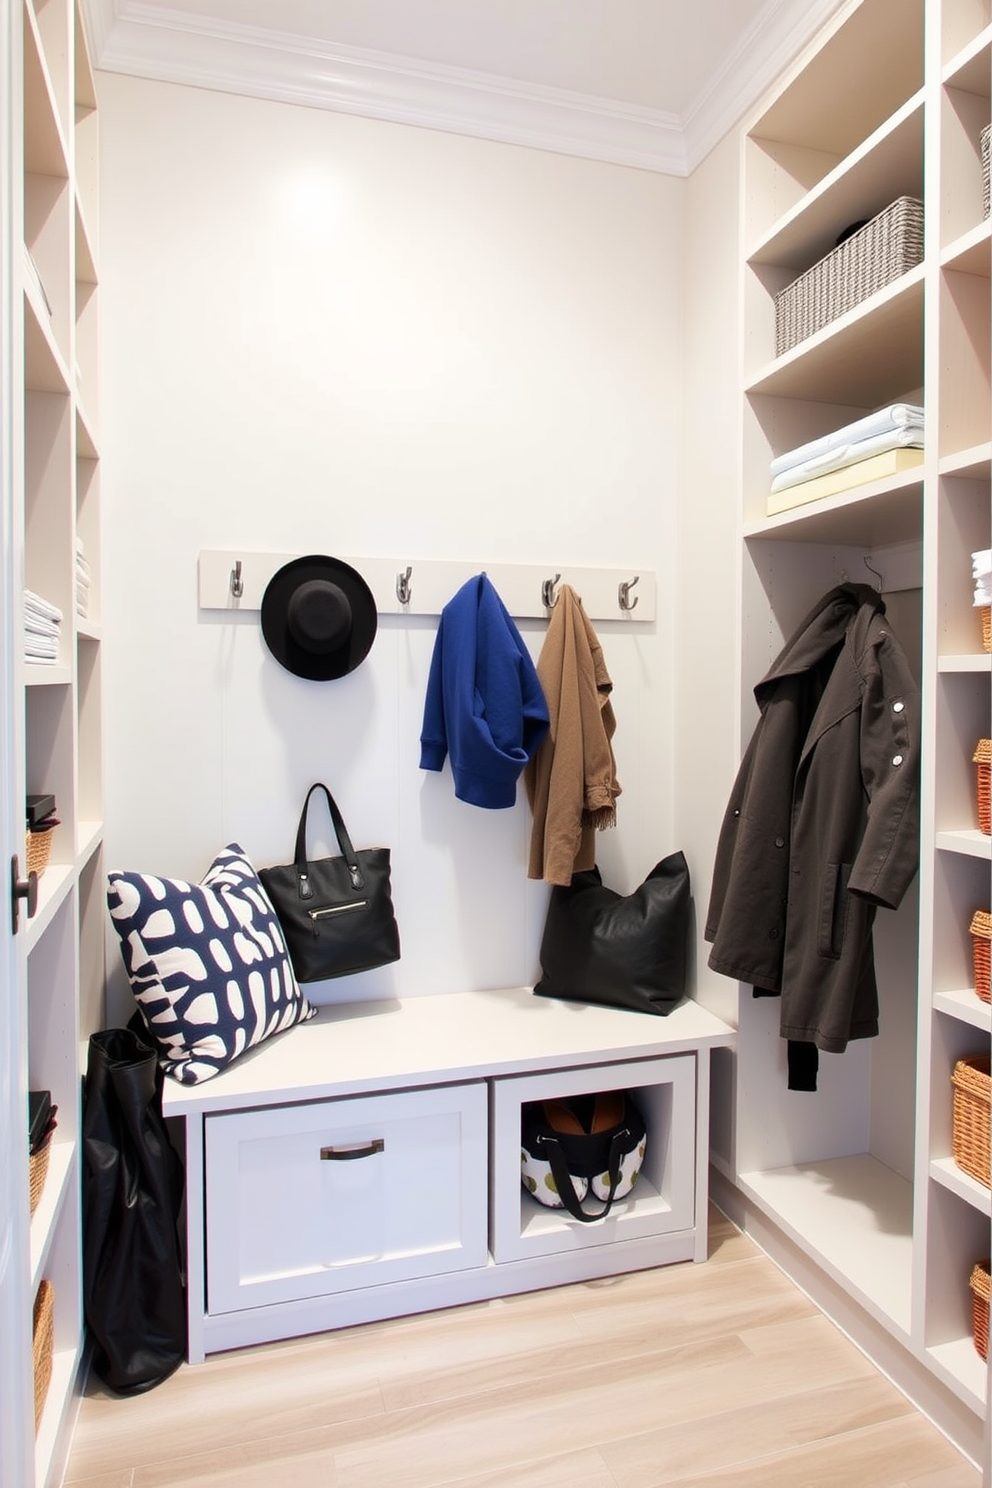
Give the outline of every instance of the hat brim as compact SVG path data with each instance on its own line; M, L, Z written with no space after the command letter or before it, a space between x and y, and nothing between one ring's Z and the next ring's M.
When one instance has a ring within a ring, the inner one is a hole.
M377 631L377 611L374 596L367 583L353 567L333 557L316 554L290 560L271 577L262 598L260 620L263 637L270 652L283 667L295 675L310 680L330 680L344 676L357 668L371 649ZM290 601L299 586L311 580L323 580L335 584L343 591L351 607L352 624L345 642L333 651L318 654L300 646L289 632L288 621Z

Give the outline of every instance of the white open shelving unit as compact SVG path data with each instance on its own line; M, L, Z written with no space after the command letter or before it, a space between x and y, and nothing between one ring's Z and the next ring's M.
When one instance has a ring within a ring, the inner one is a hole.
M972 912L990 904L990 838L979 831L973 749L992 729L991 669L973 604L970 553L991 542L990 227L983 208L980 132L990 119L992 12L989 0L849 0L761 103L742 129L742 449L740 611L741 747L757 722L752 688L820 595L845 578L871 584L865 558L882 577L889 617L908 655L918 661L924 704L921 863L918 881L897 913L879 912L875 937L881 1036L822 1059L816 1095L787 1092L777 1003L742 987L733 1128L717 1189L756 1235L977 1462L987 1454L988 1372L973 1342L969 1275L990 1250L990 1190L961 1171L951 1156L952 1068L957 1057L989 1049L992 1019L974 989L969 928ZM823 256L850 222L869 219L901 194L925 201L925 261L790 351L775 356L774 295ZM896 400L926 404L926 458L918 469L768 517L769 461L775 456Z
M15 1377L0 1393L0 1434L5 1440L3 1462L16 1464L19 1482L41 1488L62 1478L83 1340L80 1153L80 1039L100 1022L105 977L102 893L102 769L100 589L100 484L97 430L97 136L94 76L79 7L73 0L14 0L0 86L11 98L13 131L8 172L12 237L12 363L9 380L12 439L12 513L15 589L7 598L15 653L15 783L19 803L26 793L54 793L58 818L49 864L38 881L37 909L29 919L22 900L16 946L22 1044L0 1052L27 1110L28 1089L49 1089L59 1112L44 1187L32 1216L26 1191L11 1196L15 1228L25 1236L26 1274L17 1279L24 1301L23 1351ZM22 587L57 605L63 615L57 665L32 664L22 659ZM44 1406L35 1426L31 1313L42 1280L54 1290L54 1350ZM76 614L77 539L92 570L87 617ZM20 869L25 872L24 840L20 840Z

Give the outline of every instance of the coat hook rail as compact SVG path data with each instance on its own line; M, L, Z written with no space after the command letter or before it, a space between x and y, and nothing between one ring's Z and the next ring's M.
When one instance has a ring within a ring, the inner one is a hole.
M618 591L618 601L620 609L625 612L630 612L637 606L639 597L635 597L631 602L629 592L639 582L639 575L635 575L632 580L619 582Z
M379 615L410 618L438 616L463 583L485 571L512 617L547 623L560 597L562 585L567 583L580 597L589 620L642 628L656 619L657 589L656 572L629 564L612 567L554 567L549 563L494 562L489 555L479 560L337 554L329 551L356 569L371 588ZM201 611L228 612L246 622L260 608L267 585L280 568L301 554L292 552L228 549L202 550L198 557L198 600ZM617 603L625 583L628 609Z

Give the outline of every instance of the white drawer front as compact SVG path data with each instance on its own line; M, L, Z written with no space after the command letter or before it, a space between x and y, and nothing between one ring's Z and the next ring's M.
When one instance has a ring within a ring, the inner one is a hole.
M487 1121L485 1083L478 1083L208 1116L205 1121L207 1237L207 1312L215 1314L486 1265Z

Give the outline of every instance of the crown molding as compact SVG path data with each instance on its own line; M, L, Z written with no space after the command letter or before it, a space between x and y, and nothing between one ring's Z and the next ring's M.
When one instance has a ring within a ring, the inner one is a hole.
M460 134L685 177L737 121L843 0L771 0L681 120L674 114L546 87L531 86L476 71L424 64L399 56L309 40L294 35L181 14L141 0L83 0L92 55L98 69Z
M116 21L95 56L95 65L102 69L478 137L678 175L686 174L682 136L677 116L551 88L533 87L487 74L445 66L421 64L406 58L302 39L297 36L176 15L164 7L110 0L88 0L89 5L116 9Z
M846 0L770 0L683 116L682 124L687 174L692 172L721 139L736 125Z

